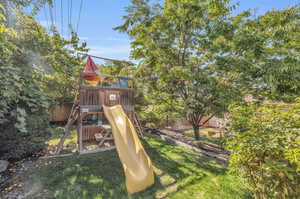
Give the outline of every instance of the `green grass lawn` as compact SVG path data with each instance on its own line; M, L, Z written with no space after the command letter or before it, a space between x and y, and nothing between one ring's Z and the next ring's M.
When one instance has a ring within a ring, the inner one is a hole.
M227 173L226 165L215 161L179 147L151 137L147 137L143 143L146 150L153 162L155 168L156 176L155 184L150 188L142 192L132 195L128 195L125 185L125 180L122 167L116 151L115 150L94 154L46 159L41 159L37 162L27 163L26 167L29 167L26 173L20 181L24 183L24 188L28 190L27 197L31 198L84 199L98 199L102 198L106 199L139 198L143 199L150 198L198 199L242 199L251 198L251 195L245 187L242 180L237 177Z
M64 133L64 127L58 126L53 126L51 129L51 135L52 135L50 139L46 142L49 144L54 144L54 145L58 144L60 140L60 136ZM67 144L72 143L76 144L76 140L77 138L76 133L76 129L74 126L71 131L70 136L66 138L64 143Z
M46 143L46 144L51 145L56 145L59 143L61 136L64 132L64 127L59 126L55 126L53 125L51 129L51 137ZM77 149L76 145L77 141L77 132L75 127L73 127L71 131L69 136L65 139L64 144L64 148L69 148L70 151L75 152Z

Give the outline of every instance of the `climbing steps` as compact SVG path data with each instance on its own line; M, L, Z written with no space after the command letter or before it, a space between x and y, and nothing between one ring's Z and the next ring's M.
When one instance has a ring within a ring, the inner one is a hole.
M65 139L70 135L71 129L72 126L77 119L79 115L79 105L75 103L74 103L71 110L67 123L65 127L64 135L63 133L60 140L60 141L57 146L57 148L55 154L59 154L61 151L63 147Z

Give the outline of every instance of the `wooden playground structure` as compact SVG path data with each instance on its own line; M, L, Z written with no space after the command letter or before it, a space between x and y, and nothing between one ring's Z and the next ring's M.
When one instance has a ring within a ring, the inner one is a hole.
M140 136L142 135L141 129L134 110L134 95L135 91L133 79L126 77L114 77L110 75L105 75L97 72L98 68L89 55L84 72L81 73L79 81L79 86L71 112L66 125L64 134L61 137L59 144L57 145L56 154L58 154L63 150L64 140L69 136L73 124L76 123L77 135L77 151L81 154L91 153L109 150L115 148L113 135L112 134L111 128L103 112L103 106L112 106L120 104L124 110L127 116L133 123L136 127Z

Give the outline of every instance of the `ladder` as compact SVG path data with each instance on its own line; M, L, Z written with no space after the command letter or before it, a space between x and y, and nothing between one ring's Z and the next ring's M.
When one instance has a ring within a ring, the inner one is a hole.
M77 119L79 115L79 105L76 103L74 103L71 110L70 114L68 118L67 125L66 123L64 134L63 133L60 139L60 142L58 143L57 148L55 152L55 154L59 154L63 148L63 145L66 138L70 135L71 129L71 128L73 124Z
M136 113L133 114L133 118L134 122L133 120L135 126L137 127L137 130L139 137L144 138L143 133L143 131L139 121L137 117Z

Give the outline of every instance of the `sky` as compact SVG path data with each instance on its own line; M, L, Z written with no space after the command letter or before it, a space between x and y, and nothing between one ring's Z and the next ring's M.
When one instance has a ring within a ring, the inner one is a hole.
M113 28L122 24L124 15L126 15L125 8L130 5L130 0L58 0L54 0L55 3L53 9L49 9L49 7L42 8L36 17L39 22L46 28L49 28L50 24L54 23L59 31L64 37L68 37L68 25L69 21L78 33L80 40L87 42L90 54L98 56L124 60L130 60L130 40L126 34L117 32ZM260 15L271 9L283 9L300 2L300 0L233 0L232 3L239 2L239 5L233 13L238 13L244 10L255 9L255 14ZM82 1L82 8L81 5L81 1Z

